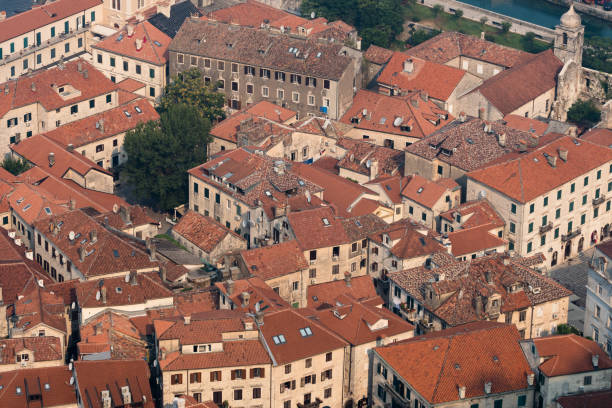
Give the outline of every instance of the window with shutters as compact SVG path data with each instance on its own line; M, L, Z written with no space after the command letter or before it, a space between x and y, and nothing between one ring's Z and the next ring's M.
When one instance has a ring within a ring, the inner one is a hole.
M220 371L214 371L210 372L210 381L212 382L221 381L222 379L222 372Z
M178 384L182 384L182 374L174 374L172 375L171 376L171 384L173 385Z
M237 370L232 370L231 375L231 379L234 380L241 379L245 379L246 377L246 370L244 369L235 369Z
M201 383L201 373L191 373L190 376L190 382L191 384L196 383Z
M250 377L253 378L264 378L264 368L252 368L251 370Z

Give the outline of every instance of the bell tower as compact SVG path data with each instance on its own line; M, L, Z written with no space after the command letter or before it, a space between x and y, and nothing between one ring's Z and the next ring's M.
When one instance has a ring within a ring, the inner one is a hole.
M576 13L572 4L567 12L560 17L560 24L555 27L554 54L565 64L572 59L578 66L582 66L582 57L584 38L584 26L582 25L580 16Z

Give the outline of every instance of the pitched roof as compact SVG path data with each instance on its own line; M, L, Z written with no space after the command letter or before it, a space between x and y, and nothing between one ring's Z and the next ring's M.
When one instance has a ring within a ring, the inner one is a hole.
M408 153L416 155L430 161L437 160L459 168L465 171L475 170L506 156L513 154L518 155L520 144L522 140L526 146L526 150L530 151L559 137L558 134L550 133L538 139L532 138L530 133L514 129L497 122L490 123L478 118L468 118L463 122L456 120L422 140L417 141L405 149ZM505 143L499 143L501 137L502 141L505 134ZM485 130L490 126L490 131Z
M160 367L165 371L171 371L214 368L260 365L270 364L271 360L265 348L259 340L237 340L224 342L222 352L192 353L188 354L176 353L169 353L165 359L160 361Z
M459 222L462 229L466 229L489 224L496 227L500 227L505 225L505 222L493 207L487 199L469 201L440 214L440 217L451 222L455 222L458 215L460 220Z
M242 251L240 254L250 274L259 277L264 280L268 280L303 270L308 268L308 263L304 257L302 249L298 245L296 241L288 241L278 244Z
M531 56L529 53L501 45L469 35L451 31L444 32L406 51L409 54L433 62L441 64L445 64L461 56L465 56L504 67L511 67Z
M71 145L75 147L80 147L109 137L116 136L127 131L135 128L138 124L150 121L155 121L159 119L159 115L150 103L144 99L140 99L118 107L66 124L44 134L48 138L53 140L64 147Z
M100 213L94 216L95 219L100 222L105 223L114 228L120 230L125 230L131 228L152 224L159 225L157 221L150 216L147 212L152 210L138 205L134 205L132 206L121 206L113 207L113 210L108 212ZM118 211L114 211L116 207Z
M547 130L549 125L545 122L535 119L522 116L523 115L509 114L504 117L503 120L507 126L519 130L532 133L538 136L541 136L545 134Z
M42 134L39 134L14 144L10 145L11 150L29 161L39 167L43 167L45 172L51 173L57 177L63 178L69 170L71 170L84 177L90 172L94 171L110 177L111 173L79 153L67 151L65 147L59 144L55 141ZM54 154L55 160L54 164L50 166L49 159L50 152Z
M267 67L278 70L333 80L338 80L352 62L351 58L341 54L342 44L334 43L325 43L314 40L308 40L270 33L266 30L188 19L183 25L170 45L169 51L182 52L212 58L229 60L248 65ZM290 48L299 50L298 57L288 51ZM207 41L195 41L203 38Z
M519 344L520 337L515 325L495 325L491 327L461 332L438 332L433 336L418 337L375 349L376 353L387 363L421 396L431 404L460 400L458 387L465 387L465 399L485 396L485 383L491 382L491 393L496 394L528 389L527 376L532 372ZM427 367L427 376L422 370ZM416 371L414 367L422 367Z
M132 36L128 35L127 28L123 29L93 45L92 48L102 50L157 65L162 65L166 64L168 56L167 50L172 39L157 28L148 21L144 21L134 26ZM137 48L137 39L142 41L141 48Z
M35 395L40 395L45 404L45 407L76 406L77 400L74 386L70 384L71 371L63 366L25 369L3 372L0 377L0 405L7 407L23 407L33 403L29 398ZM16 391L18 387L23 391L17 395ZM27 389L29 392L22 392Z
M337 145L347 150L346 153L338 163L339 168L358 173L370 177L373 171L372 166L372 162L377 165L378 171L376 174L372 174L373 178L387 174L392 175L400 171L404 164L404 153L400 151L393 149L376 145L368 142L349 138L343 138L337 141Z
M594 128L583 134L580 138L599 145L607 147L612 148L612 130L603 128Z
M526 203L555 189L560 186L573 180L596 168L612 161L612 150L603 148L599 145L567 136L562 136L557 139L517 158L503 162L469 173L467 177L492 188L512 199L521 203ZM562 160L559 156L563 149L567 154L567 161ZM552 157L555 162L555 168L549 164L548 157Z
M467 229L460 229L448 233L448 238L451 243L451 251L453 255L457 257L482 251L485 251L506 246L507 241L490 232L492 225L484 225Z
M606 408L612 406L612 390L606 390L604 391L585 393L576 395L562 396L556 400L561 408Z
M237 134L240 129L243 122L251 119L255 121L264 118L278 123L282 123L296 116L296 112L279 106L267 101L261 101L233 114L217 124L211 129L210 134L215 137L237 143Z
M402 190L401 195L429 209L433 208L443 196L459 188L459 185L455 182L451 189L445 179L443 182L437 181L430 181L417 174L412 174Z
M289 308L289 304L259 277L251 277L234 281L216 282L215 286L219 292L229 298L235 309L240 309L244 312L249 312L253 313L258 310L281 310ZM245 298L245 293L248 297L248 303Z
M27 33L34 30L65 19L70 16L81 13L88 9L102 4L102 0L82 0L78 1L68 0L60 0L35 7L0 21L0 43Z
M352 104L339 121L353 126L358 129L364 129L415 138L422 138L427 136L451 121L453 117L445 111L437 106L422 93L417 91L408 93L402 96L390 96L365 90L359 90L353 99Z
M252 323L252 318L246 316L243 311L233 310L214 310L216 311L202 312L191 315L188 324L183 316L177 316L154 320L155 335L158 340L178 340L181 346L196 344L207 342L220 342L224 339L223 334L228 332L249 331L245 328L247 322Z
M38 286L25 293L15 302L14 313L18 320L14 324L14 329L28 330L33 327L39 324L44 324L57 330L64 333L68 333L67 326L67 321L64 308L64 299L56 295L51 291L43 289Z
M171 38L174 38L176 34L182 25L184 20L192 16L201 16L202 14L196 6L189 1L188 1L175 4L170 7L170 16L168 17L163 13L159 12L148 19L149 23L150 23Z
M148 342L144 341L140 332L129 317L112 311L106 311L81 326L80 331L80 340L78 344L78 348L81 359L88 359L83 357L89 354L94 354L104 352L108 353L111 359L123 360L132 359L146 359Z
M548 377L551 377L574 374L585 372L612 368L612 361L596 342L573 334L568 335L552 336L532 339L541 362L538 367L540 371ZM598 355L598 368L593 367L592 355Z
M371 235L369 239L382 244L384 235L388 235L391 241L391 245L390 250L391 254L400 259L409 259L417 257L429 255L439 252L447 252L446 248L436 239L433 232L409 219L404 219L388 225L388 227L378 233Z
M91 217L80 210L75 210L67 213L38 221L34 223L35 228L39 231L71 261L73 266L87 278L120 272L125 272L149 268L154 268L158 266L157 262L151 260L144 250L137 246L128 239L110 232ZM51 221L58 227L56 233L48 232ZM69 237L71 232L75 234L75 238L71 241ZM84 252L84 261L80 259L80 251Z
M45 361L58 361L60 364L63 363L63 351L58 337L28 337L0 340L0 365L16 364L16 355L25 349L33 351L33 362L37 363Z
M105 389L110 391L111 401L123 401L121 387L128 386L131 394L132 404L142 404L143 408L154 408L155 404L152 396L149 382L150 372L146 361L140 360L116 360L94 361L74 361L74 365L80 398L85 408L97 408L102 406L101 395L100 391Z
M416 90L425 92L432 98L442 101L446 101L455 90L466 73L460 69L427 61L422 59L411 56L401 52L395 52L377 79L378 83L388 87L397 87L401 90L409 91ZM409 60L412 62L412 71L404 71L404 62Z
M368 274L363 276L352 277L347 282L348 277L341 279L307 286L307 307L316 310L323 309L327 309L334 306L339 296L345 299L350 299L355 302L362 302L376 300L382 304L383 302L376 292L372 279Z
M177 224L173 227L173 231L191 242L206 253L210 253L229 235L243 242L246 247L246 243L242 237L226 227L217 222L211 218L190 210L183 216Z
M317 323L300 315L298 312L292 309L286 309L266 313L264 317L264 324L259 328L265 340L267 346L274 359L277 364L284 364L296 361L312 356L336 350L345 347L345 341L330 332ZM312 334L303 335L299 330L309 327ZM281 334L284 341L275 341L275 338L280 340Z
M512 67L490 78L469 93L474 93L478 92L505 116L550 90L555 88L557 83L557 75L563 66L562 62L554 55L553 51L549 49L519 63Z
M39 186L22 183L17 183L12 192L7 195L7 200L14 213L18 215L28 224L32 225L34 222L50 216L63 214L69 210L68 202L64 200L59 200L54 197L53 193Z
M339 245L343 243L348 243L349 239L343 227L341 220L335 217L330 207L323 207L289 214L288 219L289 224L296 237L296 239L303 250L308 250Z
M149 273L130 273L130 282L126 282L124 276L108 278L101 280L92 280L80 282L76 286L76 294L80 308L110 308L114 306L143 304L156 299L173 299L172 291L165 287L157 272ZM106 302L104 302L104 296L100 295L99 300L97 293L102 291L106 288Z
M389 60L393 55L393 51L388 49L377 46L372 44L366 51L363 56L365 60L369 61L375 64L382 65L389 61Z
M21 76L16 79L0 84L0 88L6 91L0 93L0 116L4 116L10 110L36 103L40 103L45 110L49 111L73 104L115 91L117 86L85 60L78 59L50 68L36 71L28 75ZM77 91L67 95L66 92L60 94L60 89L68 84ZM87 79L82 72L88 72Z

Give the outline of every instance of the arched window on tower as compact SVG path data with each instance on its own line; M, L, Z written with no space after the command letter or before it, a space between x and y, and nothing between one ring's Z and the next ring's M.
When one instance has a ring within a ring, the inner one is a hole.
M568 37L567 33L563 33L563 45L567 45L568 41Z

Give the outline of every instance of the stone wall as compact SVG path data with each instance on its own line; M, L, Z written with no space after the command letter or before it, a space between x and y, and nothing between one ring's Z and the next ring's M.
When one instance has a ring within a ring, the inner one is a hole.
M582 67L582 73L583 83L582 90L583 96L593 99L602 104L606 103L607 97L607 88L612 90L612 75L604 72Z

